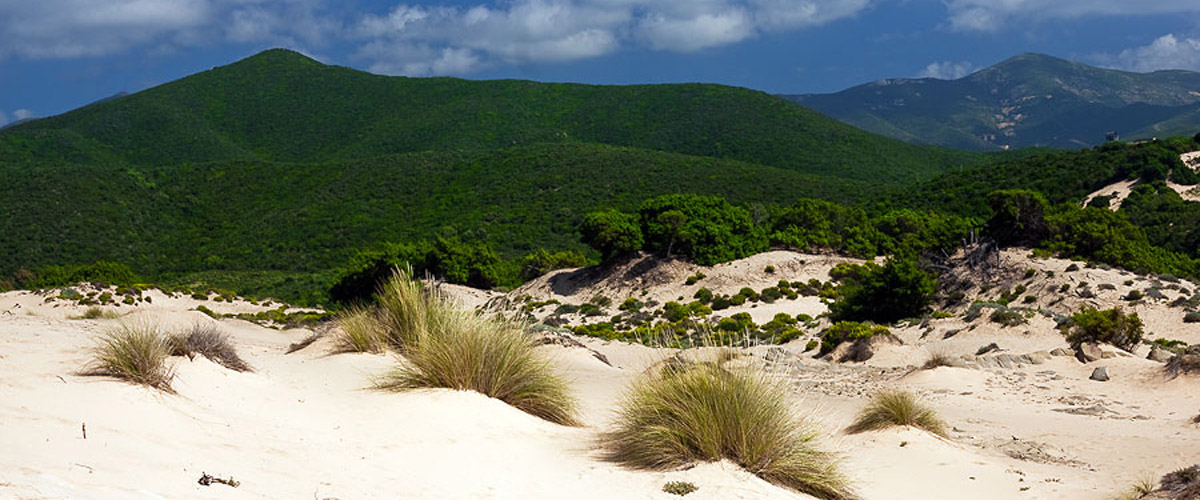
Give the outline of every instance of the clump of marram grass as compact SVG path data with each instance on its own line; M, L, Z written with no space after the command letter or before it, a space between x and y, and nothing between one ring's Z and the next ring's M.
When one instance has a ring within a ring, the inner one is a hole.
M390 344L398 347L403 357L399 367L378 381L378 388L394 390L425 388L443 388L475 391L503 401L516 408L551 422L567 425L578 425L577 404L567 384L551 361L526 332L521 324L500 318L483 317L457 308L449 299L411 279L410 271L398 269L379 291L379 322Z
M120 317L120 314L115 311L105 309L98 306L90 306L81 315L75 316L70 316L70 319L115 319Z
M242 359L229 339L227 335L219 331L215 326L210 324L196 323L188 331L171 336L168 340L171 356L186 356L190 358L200 355L227 368L241 372L253 371L252 367Z
M385 332L376 310L371 308L356 306L348 309L337 317L337 323L340 328L337 330L335 341L337 348L343 351L358 352L382 352L388 344Z
M599 443L608 459L629 467L657 470L676 469L700 461L729 460L770 482L821 498L830 499L855 498L846 478L841 472L837 455L819 449L813 444L818 435L807 423L797 417L787 395L787 389L761 372L748 368L731 367L725 361L671 363L646 373L627 390L612 429L601 434Z
M173 393L170 385L175 373L166 363L171 351L167 337L161 333L158 327L151 323L122 324L105 332L97 341L97 345L93 348L91 361L83 373L87 375L104 375L118 378Z
M930 358L923 364L923 369L932 369L945 366L956 366L958 359L953 355L948 352L939 350L932 350Z
M847 431L853 433L882 429L893 426L909 426L923 429L940 436L946 435L944 422L937 416L935 411L926 405L910 392L898 390L885 390L876 394L868 404L859 413Z

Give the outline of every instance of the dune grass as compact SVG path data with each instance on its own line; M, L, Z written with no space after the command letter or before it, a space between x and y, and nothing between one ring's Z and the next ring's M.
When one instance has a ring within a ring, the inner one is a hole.
M946 436L945 424L936 414L934 410L924 404L910 392L898 390L885 390L876 394L868 404L858 414L855 421L846 431L856 433L896 426L909 426L919 428L941 436Z
M173 356L186 356L190 358L196 355L200 355L227 368L241 372L253 371L252 367L242 359L229 339L227 335L219 331L214 324L195 323L188 331L171 336L168 341Z
M922 365L923 369L932 369L945 366L947 367L955 365L956 357L948 352L939 350L930 350L931 357Z
M90 375L103 375L116 377L130 382L144 385L172 393L171 382L174 376L173 370L166 363L171 351L168 338L153 323L134 323L121 325L105 332L98 340L92 352L92 358L84 373Z
M373 353L382 352L388 344L384 330L375 309L358 306L354 306L339 314L336 320L339 329L335 330L335 345L341 352L368 352Z
M91 306L84 311L81 315L74 316L70 316L69 319L116 319L120 317L119 313L115 311L106 309L96 306Z
M421 388L443 388L475 391L503 401L516 408L548 421L565 425L578 425L577 404L566 383L552 362L518 323L496 318L488 318L457 308L449 299L411 279L411 271L398 269L392 278L381 287L379 295L380 308L379 321L389 344L398 347L403 358L396 370L384 376L377 384L380 389L405 390Z
M839 470L839 458L834 454L815 447L816 432L794 413L785 388L755 369L732 367L720 361L672 363L646 373L626 392L612 429L602 434L599 443L608 459L630 467L655 470L676 469L700 461L730 460L767 481L824 499L855 498L846 478Z

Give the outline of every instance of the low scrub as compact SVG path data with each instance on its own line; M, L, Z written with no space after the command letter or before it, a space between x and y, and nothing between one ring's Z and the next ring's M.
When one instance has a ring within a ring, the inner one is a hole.
M1003 307L995 309L989 317L990 321L997 323L1005 327L1019 326L1026 323L1026 318L1020 311Z
M867 322L839 321L829 328L822 334L820 355L824 355L832 351L843 342L852 341L866 341L877 335L887 335L891 333L887 327Z
M945 424L936 414L934 410L927 406L911 393L898 390L886 390L876 394L868 404L858 414L855 421L847 430L851 433L856 433L896 426L907 426L920 428L940 436L945 436Z
M148 323L137 324L125 324L105 332L98 340L92 352L92 358L84 373L90 375L99 375L112 376L134 383L148 386L168 392L173 392L170 385L175 373L166 363L171 351L167 337L161 333L156 325Z
M554 366L520 324L496 318L487 318L456 308L447 298L411 279L408 271L398 269L379 292L381 322L389 342L399 347L404 359L396 370L379 381L379 388L395 390L426 388L443 388L475 391L503 401L516 408L548 421L568 425L577 425L577 404L564 380Z
M610 460L635 468L663 470L685 467L699 461L730 460L768 481L824 499L855 498L840 468L836 455L814 447L817 433L795 415L784 387L757 371L729 367L726 361L696 363L676 363L648 372L626 392L612 430L602 434L600 443Z
M197 323L186 332L172 336L168 340L171 350L170 354L174 356L186 356L190 358L200 355L227 368L241 372L253 371L252 367L242 359L229 339L227 335L219 331L215 325Z
M1200 465L1192 465L1192 466L1179 469L1163 476L1160 489L1156 491L1162 494L1162 498L1178 500L1200 500Z
M1143 334L1143 325L1137 313L1127 314L1119 308L1099 310L1092 308L1086 308L1071 316L1070 328L1067 334L1067 340L1074 348L1084 343L1107 343L1127 351L1131 351L1141 342Z

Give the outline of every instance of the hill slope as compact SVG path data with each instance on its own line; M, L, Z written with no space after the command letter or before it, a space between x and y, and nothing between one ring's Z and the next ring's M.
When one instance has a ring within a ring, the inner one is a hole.
M1035 146L1075 148L1102 143L1108 131L1117 131L1127 138L1193 134L1200 129L1200 72L1164 71L1142 74L1098 68L1039 54L1022 54L958 80L918 79L886 79L831 94L788 96L788 98L868 131L913 142L979 150Z
M774 96L752 90L705 84L612 86L537 83L525 81L471 81L447 78L418 79L380 76L322 64L293 52L273 49L239 62L197 74L133 95L104 101L72 112L5 130L0 136L0 153L7 157L40 160L57 155L74 162L121 162L142 165L241 160L315 163L423 151L485 150L538 143L598 143L736 160L812 173L864 180L904 180L932 175L971 158L959 152L916 147L862 132Z

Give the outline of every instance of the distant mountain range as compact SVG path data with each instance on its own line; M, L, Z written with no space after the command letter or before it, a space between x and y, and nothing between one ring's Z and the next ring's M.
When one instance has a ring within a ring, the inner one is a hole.
M867 131L915 143L974 150L989 150L1038 146L1074 148L1103 144L1111 131L1128 140L1177 135L1190 135L1200 132L1200 73L1179 70L1135 73L1099 68L1030 52L1014 57L955 81L930 78L881 80L830 94L789 95L784 97Z

